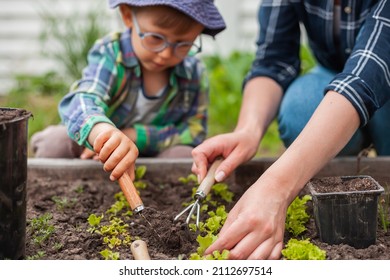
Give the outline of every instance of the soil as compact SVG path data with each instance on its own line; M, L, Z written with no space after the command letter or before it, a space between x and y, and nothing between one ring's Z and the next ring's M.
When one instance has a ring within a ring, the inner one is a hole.
M88 217L91 213L99 216L103 214L102 225L107 225L109 215L106 211L111 208L118 199L120 192L119 186L115 183L100 180L82 179L73 181L61 180L51 180L47 178L29 178L27 184L27 214L26 259L58 259L62 260L73 259L104 259L100 252L106 249L119 253L119 259L133 259L129 244L118 246L112 249L105 245L101 234L89 231ZM123 220L127 226L127 231L133 240L140 239L146 241L151 259L167 260L172 259L188 259L191 253L196 252L198 245L196 238L197 234L189 230L183 218L173 223L173 219L183 208L183 203L191 201L192 190L195 185L193 183L185 184L178 182L169 182L165 184L158 184L145 180L147 187L139 190L146 209L141 211L153 228L140 216L135 214L129 217L124 215L127 210L118 211L115 215ZM306 226L307 230L302 237L310 238L311 242L326 251L327 259L385 259L390 260L390 232L385 232L378 221L377 240L375 244L363 249L356 249L348 245L331 245L321 242L318 237L312 213L312 206L309 200L307 210L311 217ZM34 241L34 233L32 229L32 220L38 218L50 212L51 218L48 223L54 227L54 232L40 244ZM224 203L229 211L241 195L236 193L232 203ZM292 237L286 231L285 238L285 244ZM202 214L202 220L206 215Z
M346 176L344 177L335 177L315 178L310 182L316 192L321 193L346 192L362 191L375 190L379 189L378 183L370 177L364 176L352 176L350 177Z
M32 115L31 114L31 113L23 109L5 108L0 108L0 124L3 123L5 123L11 121L17 121L21 119L24 119Z

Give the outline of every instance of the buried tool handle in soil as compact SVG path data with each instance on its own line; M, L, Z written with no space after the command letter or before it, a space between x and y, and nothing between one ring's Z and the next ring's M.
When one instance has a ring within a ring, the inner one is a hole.
M25 255L26 223L26 191L27 169L27 142L28 120L32 113L22 109L4 108L0 108L0 259L23 259Z
M131 245L131 249L133 256L135 260L149 260L151 259L149 254L146 242L142 240L135 240Z

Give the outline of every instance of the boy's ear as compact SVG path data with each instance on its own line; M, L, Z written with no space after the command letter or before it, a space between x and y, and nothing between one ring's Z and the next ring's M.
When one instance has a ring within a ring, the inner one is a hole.
M120 12L122 17L122 19L127 28L131 28L133 26L131 10L131 7L127 5L123 4L119 5Z

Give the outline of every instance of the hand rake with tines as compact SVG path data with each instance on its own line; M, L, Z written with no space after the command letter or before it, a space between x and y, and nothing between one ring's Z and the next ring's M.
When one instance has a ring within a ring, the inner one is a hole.
M189 222L192 216L195 212L196 210L196 226L198 229L199 225L200 215L200 205L201 201L205 198L210 191L215 182L215 172L218 167L222 161L222 159L216 159L211 166L208 171L206 176L200 184L194 196L195 202L186 207L186 208L177 215L175 216L174 221L175 221L180 218L183 214L189 211L189 213L186 219L186 223L189 224Z

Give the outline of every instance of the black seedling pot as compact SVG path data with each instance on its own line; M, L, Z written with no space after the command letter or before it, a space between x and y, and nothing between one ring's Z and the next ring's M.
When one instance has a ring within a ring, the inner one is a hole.
M340 177L330 177L313 179L308 183L308 187L313 199L313 208L316 226L321 241L330 244L347 244L356 248L365 248L376 243L378 197L384 192L384 188L377 183L371 176L342 176ZM353 189L348 188L344 189L341 186L350 185L364 185L365 187ZM335 179L334 185L341 187L334 191L328 182Z
M22 109L4 108L0 108L0 259L21 259L25 257L26 216L26 190L27 168L27 142L28 120L32 113Z

